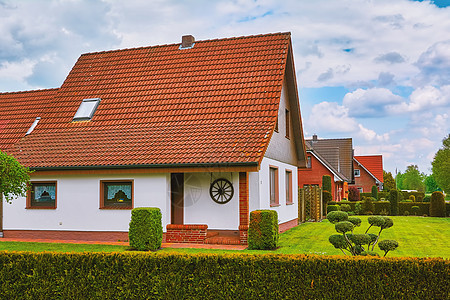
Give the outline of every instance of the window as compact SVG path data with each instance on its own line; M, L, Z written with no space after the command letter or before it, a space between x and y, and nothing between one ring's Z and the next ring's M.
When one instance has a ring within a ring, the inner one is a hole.
M27 194L27 199L26 208L31 209L56 209L57 190L56 189L56 181L36 182L30 182L30 189Z
M277 132L279 132L278 123L278 117L277 117L274 131Z
M274 167L270 167L269 170L269 175L270 195L270 205L273 206L278 206L279 204L278 185L278 168Z
M308 156L307 159L307 168L311 168L311 156Z
M360 170L359 169L355 169L354 172L354 176L356 177L360 177Z
M101 181L100 184L101 184L100 207L102 209L133 209L133 180L121 180L119 181Z
M286 138L290 139L290 119L289 110L286 109L285 113L286 125Z
M89 99L84 99L80 105L73 119L73 121L86 121L91 120L101 100L100 98L91 98Z
M359 187L357 188L360 193L363 193L363 188L361 187Z
M286 170L285 178L286 194L286 204L293 204L292 187L292 171L288 170Z

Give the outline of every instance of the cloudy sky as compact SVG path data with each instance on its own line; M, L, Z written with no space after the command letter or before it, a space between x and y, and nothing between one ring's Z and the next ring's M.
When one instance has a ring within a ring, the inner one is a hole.
M182 35L191 34L198 40L289 31L292 35L303 124L306 138L316 134L321 138L352 138L356 155L382 154L384 158L384 169L393 172L397 169L403 171L411 164L417 164L422 172L431 173L431 162L443 139L450 131L450 6L450 1L370 0L263 0L259 1L167 0L51 0L0 0L0 92L59 87L81 53L133 47L179 43Z

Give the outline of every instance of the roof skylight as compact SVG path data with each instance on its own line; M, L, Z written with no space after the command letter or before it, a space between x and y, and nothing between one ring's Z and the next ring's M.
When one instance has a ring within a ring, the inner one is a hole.
M28 135L34 130L41 118L40 117L36 117L36 118L26 133L26 135Z
M83 100L78 109L73 119L73 121L86 121L91 120L101 100L100 98L91 98L87 99L83 99Z

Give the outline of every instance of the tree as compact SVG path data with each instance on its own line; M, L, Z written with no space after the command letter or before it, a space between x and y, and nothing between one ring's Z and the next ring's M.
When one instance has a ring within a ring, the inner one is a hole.
M433 175L432 174L428 176L427 175L424 182L425 184L426 189L426 193L432 193L435 191L439 191L440 189L436 182Z
M7 202L11 202L15 197L20 196L25 196L28 188L27 184L30 178L30 171L28 168L24 167L13 157L1 151L0 152L0 196L2 192Z
M443 189L446 193L450 193L450 175L449 177L450 171L450 133L443 141L443 147L437 151L434 157L432 164L432 170L433 176L438 186Z
M368 217L369 226L364 234L354 234L355 227L359 227L362 221L357 217L349 217L347 213L342 211L334 211L327 214L327 218L330 223L335 224L335 230L342 235L332 235L329 237L329 241L336 249L340 249L345 255L349 254L354 256L359 255L372 255L379 256L377 253L373 252L375 246L378 242L382 231L393 226L393 221L391 218L382 216L372 216ZM384 251L384 257L390 251L394 250L398 247L398 243L394 240L385 240L378 243L380 250ZM378 234L368 233L373 226L381 228L379 229Z
M384 180L383 186L383 190L388 192L392 189L396 189L396 183L391 173L392 172L387 172L383 170L383 182Z
M416 165L411 165L409 166L408 166L405 172L402 176L403 181L402 184L402 189L410 190L425 191L425 186L424 181L425 175L419 171L418 166Z

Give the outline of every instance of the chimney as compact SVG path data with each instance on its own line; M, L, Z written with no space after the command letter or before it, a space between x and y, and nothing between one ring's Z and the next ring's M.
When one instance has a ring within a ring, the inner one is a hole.
M182 43L180 49L184 49L191 48L194 46L195 42L195 40L193 36L191 35L184 35L186 36L182 36Z
M317 135L315 133L313 136L313 141L317 141L318 139Z

